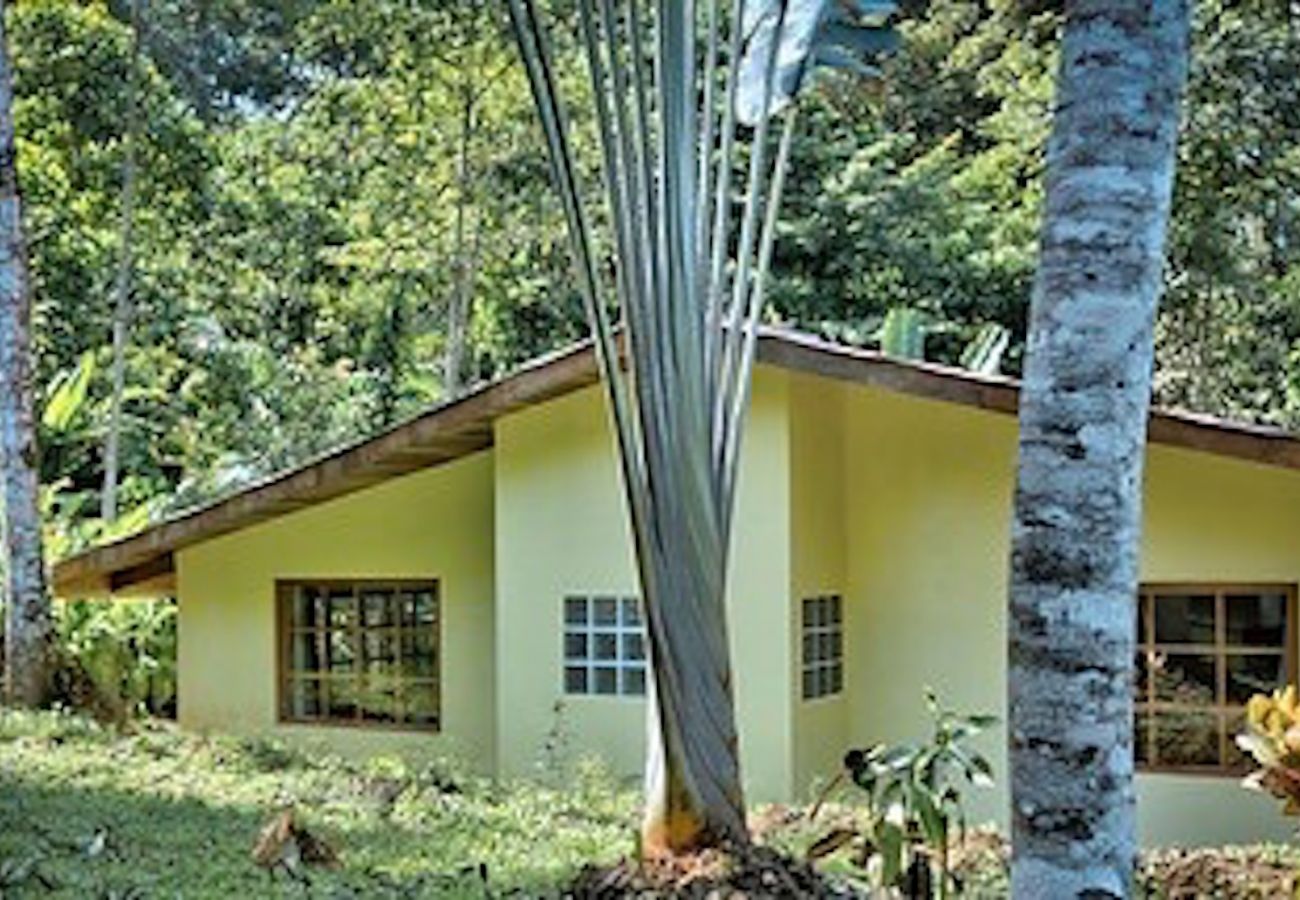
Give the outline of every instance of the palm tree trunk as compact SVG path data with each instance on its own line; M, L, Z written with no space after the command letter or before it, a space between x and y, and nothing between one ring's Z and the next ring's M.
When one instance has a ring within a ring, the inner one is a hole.
M1143 461L1151 387L1154 316L1161 290L1165 240L1171 201L1179 104L1187 67L1189 14L1187 0L1074 0L1068 3L1054 126L1048 149L1047 190L1039 266L1035 280L1020 421L1019 465L1012 540L1009 630L1009 749L1012 781L1013 897L1128 897L1136 854L1132 690Z
M8 700L25 705L39 706L49 699L52 669L52 633L49 603L45 592L38 490L38 455L36 441L31 333L31 300L17 175L12 82L3 20L4 4L0 2L0 501L3 507L5 631L5 683Z
M132 309L131 298L131 273L133 262L133 241L134 207L137 170L137 141L139 136L141 115L137 71L139 64L141 40L141 0L134 0L132 7L132 49L128 77L129 105L124 142L124 156L122 170L122 195L118 260L113 291L112 360L112 388L109 419L104 446L104 472L101 496L101 517L105 523L113 523L117 517L123 397L125 389L125 355Z

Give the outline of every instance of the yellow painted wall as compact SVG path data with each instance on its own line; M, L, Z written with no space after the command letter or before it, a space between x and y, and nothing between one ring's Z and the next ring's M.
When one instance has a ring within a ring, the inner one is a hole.
M848 670L849 736L856 742L918 739L927 730L921 688L931 684L946 702L960 709L1005 715L1005 615L1008 545L1016 434L1013 417L863 388L850 388L846 398L844 482L847 506L849 608L856 611ZM1171 448L1153 447L1148 457L1142 579L1153 581L1204 580L1300 581L1300 477L1293 473ZM1139 777L1139 821L1143 843L1206 843L1288 835L1269 800L1242 790L1233 778L1145 775ZM1000 729L984 743L999 772L999 788L974 794L974 818L1005 822L1005 735Z
M843 598L846 660L858 653L856 624L859 615L851 595L846 594L847 557L846 504L840 475L844 470L844 428L845 386L807 375L791 374L790 433L791 455L791 583L788 598L788 625L793 666L788 692L794 713L793 783L796 797L802 797L838 772L849 735L849 706L846 693L808 700L802 699L801 658L802 598L839 593Z
M488 772L494 757L493 456L489 451L410 475L189 548L178 554L179 599L179 718L186 727L236 733L267 733L350 752L416 754L456 752ZM437 736L386 729L359 729L277 724L274 581L281 578L368 578L435 578L441 583L443 732Z
M497 685L498 729L501 771L510 775L532 770L549 731L559 726L573 754L600 753L619 774L634 777L641 773L646 725L644 700L624 697L562 696L562 601L565 594L636 593L636 579L621 483L609 431L604 398L599 388L591 388L501 419L496 428L497 646L502 665ZM756 381L752 413L743 452L737 516L740 538L734 550L730 606L731 640L736 669L743 770L753 800L783 797L790 791L791 718L788 700L791 668L785 596L789 586L788 379L784 372L761 370ZM564 712L557 718L553 708L563 699Z

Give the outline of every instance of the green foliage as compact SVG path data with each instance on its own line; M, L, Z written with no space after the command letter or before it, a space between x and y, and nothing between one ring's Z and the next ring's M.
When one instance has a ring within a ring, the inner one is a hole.
M62 681L72 689L93 692L87 697L70 696L64 699L98 708L107 716L120 720L130 716L146 714L174 716L177 691L176 648L177 634L176 603L169 600L84 600L57 603L54 610L58 646L64 656ZM84 677L85 681L80 687L75 680Z
M524 783L498 783L464 773L462 764L433 756L355 763L342 760L307 744L188 735L148 722L126 735L67 714L0 711L0 770L5 773L5 802L0 805L0 879L22 874L20 882L4 884L5 894L76 898L118 896L251 897L328 896L478 898L485 896L477 866L485 865L492 895L545 896L587 863L612 860L626 850L635 821L635 798L606 780L578 794ZM252 864L249 853L263 824L286 803L293 803L306 825L340 851L339 869L310 869L310 889L283 875L272 878ZM104 834L103 851L90 853L96 834Z
M992 785L992 765L969 742L997 721L985 715L964 716L940 707L934 693L926 691L926 704L934 723L930 742L920 745L875 745L867 749L850 751L845 758L846 769L865 796L868 818L866 839L869 850L868 871L873 881L882 887L902 886L905 879L933 884L937 897L947 897L954 884L948 858L949 843L966 828L961 792L969 785L984 787ZM933 880L917 873L933 869Z

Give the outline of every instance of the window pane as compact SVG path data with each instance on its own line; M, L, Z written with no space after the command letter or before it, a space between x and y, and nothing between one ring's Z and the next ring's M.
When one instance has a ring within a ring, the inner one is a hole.
M1217 703L1215 656L1207 654L1157 654L1152 661L1156 699L1160 701L1191 705L1207 706Z
M364 653L363 665L368 673L381 674L392 674L396 672L397 654L396 636L388 632L363 632L362 644Z
M841 665L837 664L831 668L831 682L828 689L832 693L838 693L842 690L843 684L843 669Z
M639 667L634 667L623 670L623 694L635 696L644 696L646 688L646 673L644 669Z
M578 632L566 632L564 639L564 647L566 659L584 660L588 658L588 635Z
M295 679L290 682L289 689L289 715L294 718L317 718L321 713L321 689L320 682L314 679Z
M436 620L436 604L433 592L428 590L414 592L415 622L419 625L433 625Z
M1227 675L1227 699L1230 704L1245 704L1252 694L1269 692L1285 684L1286 676L1284 657L1279 653L1273 654L1228 655L1225 660Z
M407 676L430 676L436 674L436 660L435 635L427 626L417 631L403 632L401 640L401 671Z
M396 722L400 714L400 707L396 680L379 677L372 677L366 679L358 695L358 702L363 720Z
M802 638L803 652L803 659L804 663L811 663L816 661L817 657L817 642L816 635L805 633Z
M396 599L392 591L382 591L368 590L361 595L362 619L364 626L373 627L387 626L395 623L396 605Z
M319 627L325 624L326 608L326 602L320 591L309 586L303 586L296 590L294 599L293 620L292 624L296 627L305 628Z
M584 666L571 666L565 668L565 692L573 694L583 694L588 693L588 669Z
M585 597L566 597L564 605L565 624L576 625L585 625L588 621L588 604Z
M338 630L329 632L328 641L328 669L332 672L350 672L353 668L355 657L355 650L352 632L344 630Z
M809 699L813 698L816 685L815 676L815 669L811 668L805 668L802 673L802 695L804 699Z
M634 597L622 598L622 605L623 625L633 627L641 625L641 620L640 605L638 599Z
M593 667L594 685L594 693L602 695L611 695L617 693L617 669L609 666Z
M1220 761L1219 750L1219 722L1217 714L1177 711L1163 711L1153 713L1156 732L1156 763L1162 765L1218 765Z
M328 599L329 617L329 623L331 628L350 628L354 624L355 616L355 607L354 598L350 590L336 590L331 591Z
M625 633L622 637L622 654L621 658L625 661L640 661L645 659L644 646L644 639L642 635L638 633Z
M612 597L596 597L593 602L593 617L595 625L612 626L617 624L618 609L616 599Z
M320 632L297 632L292 637L292 658L291 667L293 671L303 672L308 671L315 672L321 669L320 651Z
M1137 640L1139 644L1146 643L1148 639L1147 630L1147 621L1146 610L1149 602L1146 595L1140 595L1137 600L1136 607L1136 626Z
M357 707L357 690L353 679L330 679L326 686L326 690L328 697L328 714L330 718L346 719L350 720L355 718Z
M1149 750L1149 729L1152 718L1150 713L1139 711L1136 715L1134 737L1135 760L1139 765L1151 762Z
M1215 599L1213 595L1186 595L1160 594L1155 601L1155 638L1157 643L1190 643L1215 644Z
M1281 647L1285 644L1287 603L1285 595L1273 593L1258 595L1229 595L1225 597L1226 617L1226 640L1229 645Z
M433 726L438 724L437 699L437 691L433 682L408 682L404 685L402 695L403 707L407 721L417 726Z
M832 624L840 624L842 620L842 600L840 596L836 595L829 598L830 604L830 620Z
M1134 682L1134 697L1137 702L1146 702L1147 687L1150 668L1149 663L1150 657L1148 651L1138 650L1135 659Z
M614 634L598 634L594 636L594 658L600 660L608 660L612 661L617 659L617 636Z

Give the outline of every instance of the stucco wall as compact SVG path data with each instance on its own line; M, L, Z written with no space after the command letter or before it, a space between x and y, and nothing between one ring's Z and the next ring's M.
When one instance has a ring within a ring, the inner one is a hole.
M492 454L488 451L405 477L183 550L178 556L179 598L179 718L186 727L236 733L273 733L300 741L329 742L336 748L361 753L419 753L454 751L487 772L495 753L494 728ZM283 578L368 578L436 578L440 584L442 667L442 732L438 735L373 728L333 728L277 724L274 581Z
M1005 719L1005 605L1009 529L1016 433L1012 417L855 387L846 396L844 479L847 510L849 605L856 615L847 674L850 736L855 741L916 739L926 732L921 686L932 685L946 702L962 710L994 713ZM1148 454L1142 578L1151 581L1300 581L1300 479L1297 474L1157 445ZM1139 823L1144 843L1205 843L1288 835L1269 800L1241 789L1234 778L1144 774L1139 777ZM1006 794L1005 733L1000 729L984 743L999 772L997 790L973 793L975 819L1005 820Z
M600 388L591 388L501 419L496 426L496 526L498 561L498 651L502 664L498 682L500 768L506 775L526 772L536 765L549 730L559 726L573 755L600 752L619 774L634 777L641 773L645 740L645 701L636 697L562 696L562 601L565 594L636 593L636 579L622 489ZM752 413L743 451L737 517L741 536L734 550L730 604L731 642L735 661L743 772L753 800L783 797L790 789L791 719L788 699L791 667L786 598L789 582L788 379L784 372L761 370L756 381ZM557 717L553 708L562 699L565 711Z

